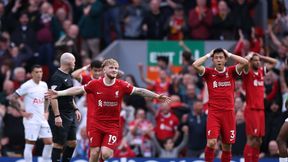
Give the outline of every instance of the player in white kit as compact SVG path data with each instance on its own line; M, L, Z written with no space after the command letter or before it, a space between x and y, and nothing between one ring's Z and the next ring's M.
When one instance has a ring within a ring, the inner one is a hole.
M10 97L10 101L11 105L17 109L22 114L23 118L23 122L25 130L25 138L26 142L24 152L24 158L26 162L32 162L32 151L35 144L38 138L43 138L44 146L42 154L43 162L47 162L50 161L52 148L52 134L47 120L48 116L48 107L49 103L44 97L44 93L48 91L48 87L45 81L41 81L43 74L42 67L39 65L34 65L31 70L32 79L29 80L22 84L20 88L16 90L14 94ZM21 105L19 99L23 97L24 106L19 106Z
M287 147L286 143L288 138L288 119L287 117L281 128L277 138L277 141L279 149L279 162L288 162L288 154ZM286 102L286 108L287 106L287 100Z

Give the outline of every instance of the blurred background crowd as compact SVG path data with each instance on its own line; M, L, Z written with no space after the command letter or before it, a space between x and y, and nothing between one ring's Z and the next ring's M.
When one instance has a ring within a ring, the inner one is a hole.
M44 73L43 80L49 84L49 79L59 65L59 56L64 52L72 52L76 58L76 69L88 64L100 54L103 49L116 40L170 40L179 41L184 50L182 71L176 75L170 70L169 59L165 57L158 57L159 78L155 80L150 80L145 76L142 63L139 64L139 76L124 74L123 79L138 87L134 77L141 77L142 81L153 91L168 94L172 99L172 103L168 105L163 105L155 101L148 100L136 95L128 96L124 99L121 112L123 131L122 138L115 152L115 157L166 157L161 152L173 149L179 150L174 157L203 157L203 153L206 143L206 108L207 96L203 82L190 65L193 61L193 55L181 40L235 40L236 44L232 51L241 56L245 56L250 50L266 56L277 58L278 62L275 68L265 76L265 101L266 131L261 150L261 157L278 157L276 138L280 128L288 113L283 105L288 95L288 69L287 65L288 47L288 26L287 5L284 0L267 0L265 11L267 11L267 24L263 25L256 24L259 14L256 9L259 4L259 0L1 0L0 5L0 147L1 156L22 157L25 141L21 114L10 106L6 96L11 94L25 81L31 77L29 73L31 65L39 64L43 67ZM235 96L235 110L237 126L237 137L236 142L233 146L233 156L241 156L246 142L243 109L245 105L245 93L242 87L242 82L240 78L236 83ZM85 117L78 126L78 144L75 156L87 156L88 150L88 140L86 134ZM85 96L76 96L77 104L83 115L87 114ZM43 145L39 140L34 150L34 155L40 155ZM216 152L217 157L221 156L220 148Z

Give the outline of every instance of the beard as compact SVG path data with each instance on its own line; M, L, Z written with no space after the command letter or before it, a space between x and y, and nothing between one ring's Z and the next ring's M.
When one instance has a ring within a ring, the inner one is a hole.
M112 80L116 78L116 76L114 76L107 74L106 76L110 79Z

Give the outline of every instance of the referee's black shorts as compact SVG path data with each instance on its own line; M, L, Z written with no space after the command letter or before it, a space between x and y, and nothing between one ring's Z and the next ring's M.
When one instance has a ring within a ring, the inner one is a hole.
M63 145L67 142L66 141L76 140L76 122L76 118L74 113L68 115L61 114L62 122L62 126L64 127L57 127L55 124L55 119L53 115L51 115L51 119L49 116L49 125L50 125L53 137L53 143L57 143L58 144Z

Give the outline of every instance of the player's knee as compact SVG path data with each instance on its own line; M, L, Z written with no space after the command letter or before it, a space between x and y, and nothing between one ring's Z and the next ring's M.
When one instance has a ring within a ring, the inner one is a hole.
M91 150L90 148L90 157L94 158L93 159L97 158L100 153L100 149L96 148L92 148Z
M282 138L278 136L276 140L277 144L279 145L285 142Z
M62 144L54 143L53 144L53 148L62 149L63 149L63 145Z
M232 147L232 145L230 144L226 144L222 143L222 150L225 151L231 151Z
M102 157L102 159L105 160L109 159L111 156L112 158L113 152L108 151L108 152L103 151L102 153L101 151Z
M262 139L260 138L256 138L255 141L255 145L258 147L260 147L262 143Z
M52 143L52 138L44 138L43 141L44 144L47 145L52 145L53 141Z
M211 148L215 148L217 143L217 139L208 139L207 142L207 146Z
M67 146L72 147L70 148L75 148L77 144L76 140L71 140L73 141L67 141Z

